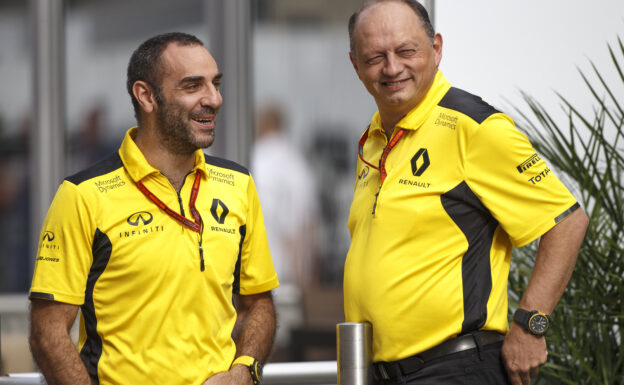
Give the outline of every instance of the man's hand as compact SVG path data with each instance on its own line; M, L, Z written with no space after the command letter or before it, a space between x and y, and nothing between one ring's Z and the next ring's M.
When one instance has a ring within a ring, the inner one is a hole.
M502 353L503 359L510 381L512 385L529 385L532 377L536 376L540 366L546 362L547 356L545 338L532 335L517 324L513 323L506 337L502 347Z
M202 385L251 385L253 384L249 370L246 366L237 364L232 367L229 371L216 374L204 382Z

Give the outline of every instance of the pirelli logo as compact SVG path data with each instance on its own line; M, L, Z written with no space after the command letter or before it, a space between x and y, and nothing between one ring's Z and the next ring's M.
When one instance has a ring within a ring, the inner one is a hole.
M534 165L541 160L540 156L536 153L535 153L521 164L517 166L517 169L520 174L532 167Z

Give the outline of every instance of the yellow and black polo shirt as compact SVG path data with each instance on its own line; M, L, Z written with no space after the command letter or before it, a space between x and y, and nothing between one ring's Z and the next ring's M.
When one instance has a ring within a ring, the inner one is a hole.
M137 129L130 129L118 153L88 169L64 180L56 194L43 225L30 297L47 299L81 306L79 353L95 384L200 384L215 373L228 370L237 350L230 335L237 316L232 301L233 293L254 294L269 291L278 285L266 238L261 210L254 183L247 169L233 162L205 155L198 149L194 169L187 177L181 190L178 194L164 175L150 166L132 139ZM176 221L139 190L136 183L140 181L154 195L167 206L184 217L193 219L189 204L196 173L200 173L199 188L195 205L201 218L201 231L194 231ZM204 267L201 271L200 240L203 248Z
M430 348L451 337L480 329L507 331L507 284L512 246L520 247L538 238L578 207L576 200L557 178L509 118L475 96L451 86L439 71L431 88L421 103L398 123L389 142L383 132L378 111L374 116L369 127L361 139L354 194L348 225L352 240L345 265L344 288L346 321L371 322L373 327L373 361L392 361L408 357Z

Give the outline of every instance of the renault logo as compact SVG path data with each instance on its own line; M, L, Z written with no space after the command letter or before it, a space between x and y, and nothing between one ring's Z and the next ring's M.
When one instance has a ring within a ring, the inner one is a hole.
M143 225L147 225L152 222L153 218L152 214L148 213L150 212L140 211L142 212L137 212L129 216L127 220L127 223L133 226L139 226L140 222Z
M44 241L53 241L55 237L54 233L50 231L46 231L43 236L42 239Z
M416 153L411 160L411 164L412 172L414 176L421 176L424 172L430 165L430 161L427 149L425 148L420 148Z
M229 212L229 210L225 204L220 200L215 198L212 202L211 210L210 210L212 215L217 222L217 223L222 224L224 223L225 219Z

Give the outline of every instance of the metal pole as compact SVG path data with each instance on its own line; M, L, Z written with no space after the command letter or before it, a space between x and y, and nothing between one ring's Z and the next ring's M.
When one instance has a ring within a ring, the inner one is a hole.
M247 0L205 0L210 40L209 49L224 76L221 90L224 101L217 119L216 136L212 151L218 155L238 162L244 165L248 165L251 142L252 124L251 89L251 2Z
M64 0L31 0L30 4L34 41L34 104L35 108L30 136L30 176L31 208L29 238L32 246L31 255L35 254L40 227L55 193L64 176L65 114L64 40ZM32 272L34 265L34 258L32 258L30 267Z
M369 385L373 383L372 378L372 327L370 323L360 323L346 322L337 325L338 373L338 385Z

